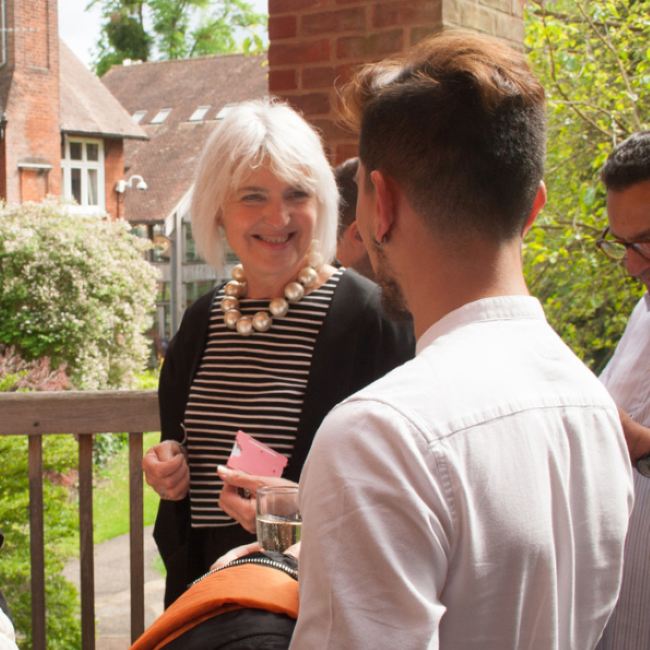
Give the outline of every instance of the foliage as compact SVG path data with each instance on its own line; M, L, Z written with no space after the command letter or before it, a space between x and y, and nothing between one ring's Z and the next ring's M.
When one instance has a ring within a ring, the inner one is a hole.
M247 52L263 49L263 43L256 31L257 27L266 28L266 16L253 12L253 7L244 0L92 0L88 7L98 4L103 8L104 22L94 65L95 72L101 77L113 64L118 64L127 59L147 61L151 59L152 50L156 51L160 59L179 59L216 54L234 52L239 50L235 37L235 29L241 29L248 33L240 48Z
M49 358L45 357L32 361L26 361L18 354L13 346L8 347L0 343L0 391L23 391L30 390L53 391L67 390L73 388L65 371L65 365L52 370Z
M28 523L29 501L28 440L26 436L0 436L0 456L4 459L0 495L0 520L6 543L0 553L0 584L10 607L19 641L21 650L31 650L31 586L26 577L30 575L30 539ZM43 484L44 510L47 514L44 533L46 588L46 633L49 649L66 650L80 647L80 630L77 590L63 578L62 571L65 563L64 542L75 534L78 527L77 505L69 500L68 490L45 477ZM76 458L76 444L72 436L45 436L43 443L43 462L45 475L56 477L69 471L70 458Z
M148 353L148 344L143 332L148 328L156 290L156 272L141 254L151 244L134 236L124 222L113 222L94 216L70 214L64 204L46 201L39 204L29 203L18 206L0 206L0 342L14 347L27 361L49 356L55 369L66 363L73 382L80 390L131 387L135 373L143 369Z
M549 320L569 345L597 372L604 367L619 339L632 309L642 292L642 287L596 250L594 244L606 224L605 192L599 181L599 173L612 147L631 133L650 126L650 2L646 0L533 0L527 4L526 44L531 62L547 91L549 115L548 154L546 180L549 191L549 200L537 225L528 235L525 256L526 273L532 292L543 301Z

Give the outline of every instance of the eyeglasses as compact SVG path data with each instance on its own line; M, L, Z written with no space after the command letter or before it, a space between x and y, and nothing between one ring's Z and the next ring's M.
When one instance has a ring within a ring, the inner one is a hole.
M610 258L617 261L626 260L628 249L631 248L639 255L650 262L650 241L627 242L616 239L605 239L609 232L609 227L606 227L600 237L596 242L596 246L605 254Z

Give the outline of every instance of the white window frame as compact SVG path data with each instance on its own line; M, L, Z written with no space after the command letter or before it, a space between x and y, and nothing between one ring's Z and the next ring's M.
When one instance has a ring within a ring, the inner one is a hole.
M61 162L62 171L63 195L65 199L75 200L72 191L72 169L81 169L81 204L72 207L73 211L86 213L93 212L102 213L106 211L105 204L105 172L103 140L99 139L65 136L64 155ZM97 194L98 205L88 205L88 170L97 170ZM82 160L70 160L70 143L82 143ZM98 161L87 160L87 144L98 144Z

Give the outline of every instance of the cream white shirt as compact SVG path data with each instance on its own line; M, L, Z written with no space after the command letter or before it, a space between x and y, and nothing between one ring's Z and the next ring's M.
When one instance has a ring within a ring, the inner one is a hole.
M304 519L300 565L300 612L291 650L437 649L524 650L593 650L616 601L621 576L624 539L632 503L632 482L627 450L614 404L604 388L547 325L539 301L528 297L504 297L479 300L445 316L419 339L417 357L337 406L326 418L315 439L301 478L301 508Z
M15 635L13 626L10 620L2 610L0 610L0 650L18 650L15 640Z
M650 480L634 470L635 494L635 505L631 516L626 544L623 580L618 603L597 650L650 650ZM601 375L601 379L616 402L636 421L650 427L650 296L647 292L635 307L622 338L610 362Z

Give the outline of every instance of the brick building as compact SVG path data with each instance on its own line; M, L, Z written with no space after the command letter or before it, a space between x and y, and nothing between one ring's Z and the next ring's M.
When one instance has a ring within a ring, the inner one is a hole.
M123 174L123 140L128 139L146 139L146 135L96 77L85 68L58 37L57 0L0 0L0 158L0 198L12 203L41 200L49 195L73 198L87 211L107 212L116 217L117 204L112 189Z

